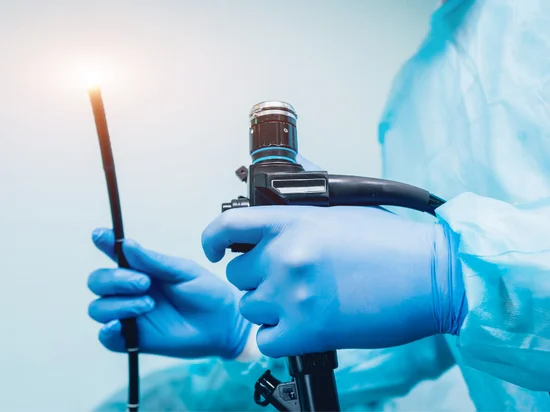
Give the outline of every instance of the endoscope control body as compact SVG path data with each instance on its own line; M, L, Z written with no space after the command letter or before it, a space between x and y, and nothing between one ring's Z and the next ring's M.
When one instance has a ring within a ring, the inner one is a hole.
M340 175L331 175L324 171L306 171L296 160L298 145L295 110L290 104L276 101L258 103L251 109L249 136L252 163L248 168L241 166L236 172L237 177L248 184L248 197L240 196L222 205L222 213L234 208L274 205L295 205L328 207L333 206L397 206L434 214L437 207L445 202L441 199L420 188L397 182L380 179ZM264 406L270 404L280 411L340 411L339 402L334 373L338 366L336 351L287 357L288 367L292 382L283 383L272 376L270 371L265 372L256 383L254 398L257 404ZM234 244L229 247L234 252L245 253L251 250L255 244Z

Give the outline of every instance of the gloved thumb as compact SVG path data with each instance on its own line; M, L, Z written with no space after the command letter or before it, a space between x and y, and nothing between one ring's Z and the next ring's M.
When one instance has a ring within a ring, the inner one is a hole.
M92 240L97 248L111 259L111 260L116 261L114 245L114 233L112 230L105 228L96 228L92 233Z
M311 162L300 154L297 154L296 159L297 163L301 164L303 167L305 171L324 171L324 169L312 162Z
M128 262L131 269L141 272L163 281L177 283L193 279L200 275L202 268L193 261L161 254L143 247L135 241L131 239L125 239L123 242L123 252ZM101 228L95 230L92 235L92 239L97 248L104 253L114 261L115 260L114 245L114 234L111 229Z
M110 322L103 326L99 333L99 339L103 346L109 350L115 352L121 353L126 352L125 341L122 334L122 326L120 321L116 320Z

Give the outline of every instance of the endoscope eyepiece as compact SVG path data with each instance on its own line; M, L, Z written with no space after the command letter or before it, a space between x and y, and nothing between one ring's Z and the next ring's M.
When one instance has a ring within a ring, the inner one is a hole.
M255 119L259 117L268 115L273 114L280 114L285 115L291 117L296 121L298 117L297 114L293 106L288 103L280 101L264 101L253 106L249 115L251 123Z
M293 106L285 102L279 101L264 101L253 106L249 114L250 128L249 134L250 144L250 152L253 164L261 162L272 161L296 163L296 156L298 148L296 123L298 117Z

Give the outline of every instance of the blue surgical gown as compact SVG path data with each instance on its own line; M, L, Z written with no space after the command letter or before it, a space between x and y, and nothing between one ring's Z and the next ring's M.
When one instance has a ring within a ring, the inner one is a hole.
M339 368L335 371L342 410L347 411L385 410L418 411L423 410L473 412L474 408L459 371L454 368L447 372L454 364L454 359L442 335L398 347L375 350L339 350ZM146 412L177 411L256 411L265 410L253 402L254 383L266 369L270 369L277 378L284 381L289 380L285 360L262 357L252 362L223 361L218 359L205 359L197 361L184 361L181 365L154 373L141 380L141 411ZM103 412L124 412L126 405L127 390L122 390L103 402L96 410ZM425 381L422 386L408 393L419 381ZM432 381L440 376L447 371L443 379Z
M379 136L382 147L384 177L420 186L448 200L438 211L439 218L448 223L460 239L459 256L464 278L469 310L458 338L447 338L479 410L550 410L550 396L544 392L550 390L550 104L550 0L450 0L433 15L430 31L415 55L408 60L396 78L379 126Z

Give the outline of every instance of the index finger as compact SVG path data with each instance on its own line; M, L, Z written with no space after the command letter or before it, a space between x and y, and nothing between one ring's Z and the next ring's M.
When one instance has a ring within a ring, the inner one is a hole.
M259 243L268 231L276 224L280 224L286 214L283 214L284 210L288 213L289 206L261 206L257 207L232 209L223 213L207 226L202 235L202 247L208 259L213 262L218 262L224 257L226 249L231 245L237 243L242 243L255 244Z
M125 239L123 243L123 251L131 269L141 272L163 281L177 283L191 280L201 275L206 270L193 261L168 255L161 254L152 250L144 248L138 243L132 239ZM113 231L109 229L96 229L93 234L93 241L96 247L116 262L115 251L114 246L115 240Z

